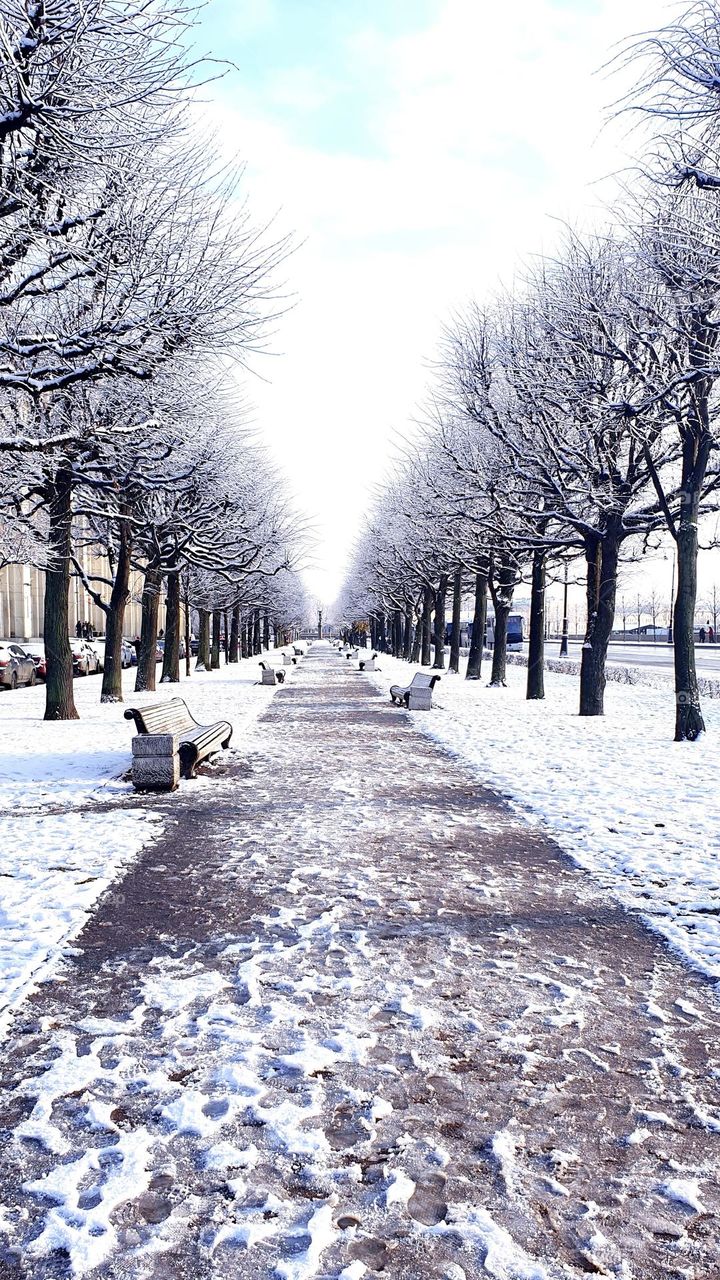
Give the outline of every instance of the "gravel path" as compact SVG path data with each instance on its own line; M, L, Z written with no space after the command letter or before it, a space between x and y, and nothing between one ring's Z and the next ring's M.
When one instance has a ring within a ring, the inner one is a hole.
M720 1037L720 1006L709 984L682 967L652 935L605 896L545 838L474 781L464 766L423 735L327 646L317 645L273 700L252 736L180 793L159 802L167 818L164 833L101 904L59 972L24 1005L2 1063L0 1277L255 1278L355 1280L378 1273L397 1279L554 1280L600 1274L632 1280L711 1280L720 1274Z

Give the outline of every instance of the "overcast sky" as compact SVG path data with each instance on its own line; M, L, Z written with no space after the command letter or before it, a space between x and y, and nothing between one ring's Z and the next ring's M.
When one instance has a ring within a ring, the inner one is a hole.
M236 63L237 69L208 91L226 145L234 147L247 163L246 190L258 217L275 214L278 231L293 231L300 245L284 272L297 301L273 338L276 356L255 361L261 377L249 380L258 420L318 533L317 566L306 577L320 603L334 599L371 491L388 465L393 433L405 432L430 377L429 368L443 323L472 297L481 298L522 271L522 258L552 246L559 219L584 222L596 218L612 187L601 179L625 167L631 144L618 126L603 127L604 111L621 87L600 70L615 46L634 32L655 28L676 8L644 0L514 0L513 4L478 0L213 0L202 19L199 43Z

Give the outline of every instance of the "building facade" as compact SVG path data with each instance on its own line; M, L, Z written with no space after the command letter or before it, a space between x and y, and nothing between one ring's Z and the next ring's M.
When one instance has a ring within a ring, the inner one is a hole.
M44 571L28 565L10 565L0 569L0 639L32 640L43 638ZM69 633L74 634L78 622L92 626L96 635L103 635L105 631L105 614L90 598L78 576L71 577L69 599ZM140 634L143 574L135 572L130 579L130 600L125 611L124 634L131 640ZM95 575L110 576L107 559L84 550L78 553L85 572L90 576ZM109 599L110 588L103 584L100 593L103 599ZM161 617L165 613L161 605Z

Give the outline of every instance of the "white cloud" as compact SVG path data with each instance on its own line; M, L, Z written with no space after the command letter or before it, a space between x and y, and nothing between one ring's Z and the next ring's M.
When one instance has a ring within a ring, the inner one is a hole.
M619 128L601 129L603 108L621 87L595 73L615 41L662 20L655 5L643 0L603 0L589 12L536 0L518 0L511 6L492 6L472 0L446 0L431 28L391 41L365 31L357 33L352 52L366 67L367 96L357 104L370 120L377 146L374 154L359 155L298 144L292 111L315 110L324 93L316 76L298 72L282 91L291 109L284 124L277 114L278 82L271 78L272 102L225 98L214 110L226 140L246 158L252 208L279 214L280 229L292 227L303 242L286 271L299 296L297 308L282 321L277 344L285 355L258 367L270 383L250 386L260 421L324 542L312 586L322 600L333 597L370 488L386 468L392 431L405 428L428 379L426 360L432 356L442 322L469 298L493 288L502 275L508 280L523 256L551 246L558 229L552 215L573 219L596 217L601 200L595 181L625 164Z

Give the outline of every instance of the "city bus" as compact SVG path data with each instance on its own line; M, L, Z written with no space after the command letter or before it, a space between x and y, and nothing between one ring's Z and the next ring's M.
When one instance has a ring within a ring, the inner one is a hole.
M524 640L524 624L522 614L512 613L508 616L507 631L507 649L511 652L520 651ZM486 646L491 649L494 647L495 629L495 619L493 614L488 614L486 628Z

